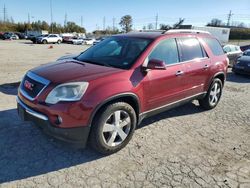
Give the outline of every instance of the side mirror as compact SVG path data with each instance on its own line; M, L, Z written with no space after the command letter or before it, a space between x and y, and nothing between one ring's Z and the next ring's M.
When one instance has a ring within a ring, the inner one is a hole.
M153 59L149 60L149 61L146 67L144 67L145 69L160 70L164 70L166 69L165 62L157 59Z

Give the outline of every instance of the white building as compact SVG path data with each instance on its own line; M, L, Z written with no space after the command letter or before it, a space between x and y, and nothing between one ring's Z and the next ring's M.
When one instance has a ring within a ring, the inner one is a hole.
M208 27L204 26L206 27L193 26L192 29L206 31L210 32L213 36L214 36L222 43L227 43L229 41L230 29L230 28L214 27Z

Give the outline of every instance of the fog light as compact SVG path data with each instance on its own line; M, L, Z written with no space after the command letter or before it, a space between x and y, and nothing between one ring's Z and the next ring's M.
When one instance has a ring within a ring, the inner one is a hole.
M55 123L58 125L60 125L62 122L63 121L61 117L59 116L57 116L57 119Z

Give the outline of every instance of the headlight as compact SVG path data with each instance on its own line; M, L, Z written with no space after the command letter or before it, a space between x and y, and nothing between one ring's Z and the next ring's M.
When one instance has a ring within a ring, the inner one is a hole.
M52 90L47 97L45 101L47 103L51 104L55 104L59 102L60 101L79 101L82 97L87 89L88 85L88 82L70 82L72 83L67 83L59 85Z

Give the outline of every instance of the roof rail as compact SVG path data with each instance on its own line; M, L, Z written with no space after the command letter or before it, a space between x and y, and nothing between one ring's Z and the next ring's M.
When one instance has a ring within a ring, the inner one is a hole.
M141 32L159 32L161 33L167 30L133 30L128 33Z
M198 34L202 33L207 34L212 34L210 32L206 31L199 30L187 29L173 29L166 31L162 32L162 34L175 33L194 33Z

